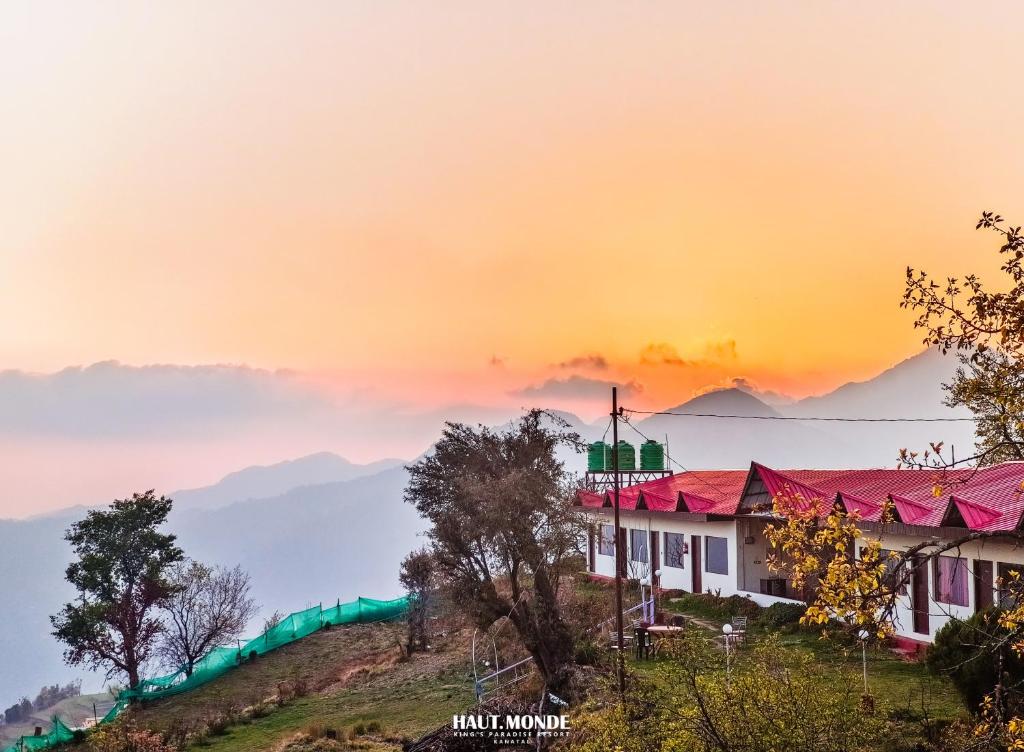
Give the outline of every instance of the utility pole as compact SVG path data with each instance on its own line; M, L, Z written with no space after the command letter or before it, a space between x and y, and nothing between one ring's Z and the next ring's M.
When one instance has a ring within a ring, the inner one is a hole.
M624 698L625 688L624 657L624 634L622 592L622 573L625 555L620 526L620 475L619 464L617 387L612 386L612 430L613 494L615 553L615 587L617 642L617 679L620 698Z

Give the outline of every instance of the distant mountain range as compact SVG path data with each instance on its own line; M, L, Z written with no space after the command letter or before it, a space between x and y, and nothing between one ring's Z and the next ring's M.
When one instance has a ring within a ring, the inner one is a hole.
M231 473L214 485L202 488L181 490L171 494L177 510L194 509L214 509L249 499L260 499L284 493L305 486L342 482L368 476L403 465L405 461L397 459L386 459L367 464L355 464L336 454L328 452L321 452L293 460L289 460L267 466L253 466Z
M424 527L416 511L401 500L407 472L400 466L353 479L326 483L304 483L302 476L294 476L295 487L280 494L254 499L244 496L233 504L225 493L197 494L199 499L216 507L174 509L169 524L187 555L210 564L240 565L252 575L255 597L262 607L260 618L276 610L288 612L318 603L351 600L360 595L385 598L401 595L397 574L402 557L420 543L417 537ZM84 507L32 519L0 521L0 597L7 629L0 630L0 702L5 708L23 694L32 695L44 684L67 681L83 674L62 664L60 645L50 636L49 615L74 594L62 576L71 554L63 538L65 528L84 515ZM301 460L288 465L323 469L324 460L321 456L306 463ZM250 469L253 475L266 475L272 484L282 479L268 468ZM85 691L99 689L101 677L85 677ZM239 493L250 494L252 487L239 482Z
M733 387L709 392L662 411L667 414L625 416L630 420L619 428L620 438L638 445L648 438L667 443L676 469L707 469L746 468L752 460L779 467L794 468L894 467L900 448L926 448L929 442L942 441L957 448L958 457L967 456L974 444L971 422L929 423L900 423L776 420L771 418L839 417L844 419L910 417L965 417L970 413L944 406L942 384L951 380L957 361L931 349L902 362L867 381L846 384L825 395L787 403L770 404L754 392ZM586 440L606 438L607 418L589 424L569 421ZM696 417L691 414L763 418Z
M425 525L401 498L407 475L399 459L358 466L332 453L319 453L286 462L243 469L206 488L178 491L170 526L189 555L208 563L241 564L253 577L256 596L265 611L292 610L322 601L365 595L387 597L399 593L397 576L400 559L421 542L416 536ZM974 446L970 423L844 423L637 415L620 428L620 437L638 444L646 437L667 442L673 459L686 468L745 468L752 459L779 467L893 467L899 447L920 447L940 439L966 453ZM81 674L63 666L60 647L50 638L48 618L71 593L62 576L70 553L62 538L64 529L84 512L80 507L32 519L0 521L0 600L4 605L4 623L16 627L0 630L0 704L9 705L22 694L35 693L43 683L63 682ZM728 389L705 393L665 412L774 417L937 417L958 414L942 405L941 383L950 379L956 361L928 351L905 361L867 381L848 384L822 396L774 406L748 390ZM589 442L605 435L608 419L588 423L569 413L560 413ZM585 458L565 453L567 468L581 473ZM97 687L100 682L95 676L86 680L86 691Z

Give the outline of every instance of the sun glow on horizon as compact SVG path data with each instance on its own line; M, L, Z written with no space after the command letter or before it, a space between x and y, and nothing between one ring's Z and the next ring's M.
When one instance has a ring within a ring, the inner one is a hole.
M650 3L640 10L615 3L549 4L542 11L463 2L444 7L265 2L127 5L11 3L0 9L0 160L0 213L5 231L0 263L0 357L7 368L43 372L110 359L131 363L238 363L295 370L342 396L425 410L459 402L506 408L553 398L586 413L600 410L599 390L619 382L642 407L665 407L736 380L799 398L870 376L921 350L920 338L898 305L907 263L936 273L995 272L994 240L972 231L982 208L1024 217L1017 180L1024 153L1016 128L1024 109L1015 92L1020 6L994 4L998 24L964 6L911 3L884 8L804 1L781 6Z

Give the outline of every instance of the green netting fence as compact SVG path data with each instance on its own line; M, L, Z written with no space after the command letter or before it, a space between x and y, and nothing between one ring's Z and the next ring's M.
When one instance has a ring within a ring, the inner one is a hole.
M133 701L146 701L170 697L190 691L220 676L246 661L308 636L326 627L353 624L365 624L393 620L401 617L408 611L409 597L390 600L378 600L366 598L325 608L320 605L290 614L259 636L237 644L233 647L216 647L197 662L190 675L184 666L169 674L140 682L138 686L121 692L115 705L98 723L103 724L113 720ZM18 752L48 748L73 740L73 731L55 717L53 731L44 736L23 737L2 752Z
M8 748L5 752L18 752L45 749L74 740L74 732L57 717L52 718L53 728L48 734L40 736L27 736L23 737Z

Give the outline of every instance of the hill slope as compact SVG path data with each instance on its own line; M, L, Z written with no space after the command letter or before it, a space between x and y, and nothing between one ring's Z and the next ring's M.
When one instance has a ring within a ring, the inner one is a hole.
M114 698L109 692L79 696L67 698L44 710L34 712L30 719L21 723L9 725L0 725L0 749L24 735L32 735L36 726L46 730L50 728L52 717L56 715L69 726L76 727L82 726L95 718L101 718L114 706Z
M223 752L255 752L277 750L310 726L330 727L343 734L357 724L379 723L381 728L374 735L376 749L398 749L398 739L415 737L443 723L452 713L461 711L473 702L472 680L466 676L468 661L466 636L459 634L432 645L432 651L403 659L399 647L405 631L404 623L373 625L357 625L321 632L246 663L213 682L195 691L128 711L134 720L144 727L181 734L198 732L223 718L238 719L245 709L259 705L270 713L232 725L222 734L209 735L196 741L195 748ZM307 694L295 698L280 708L272 701L282 683L298 679L305 681Z

